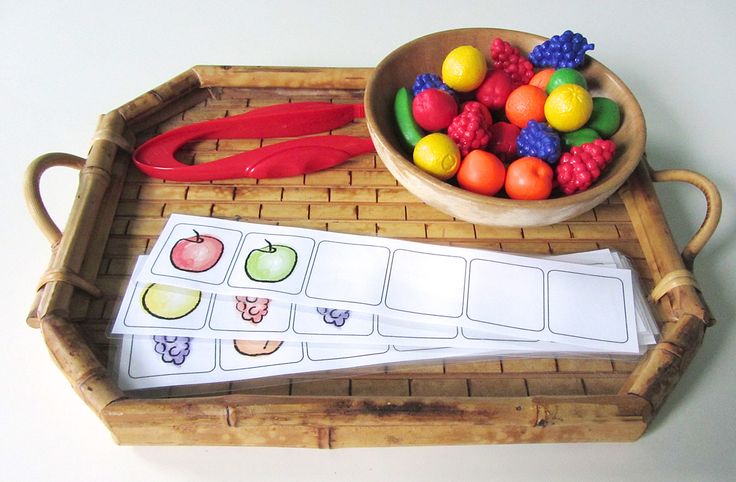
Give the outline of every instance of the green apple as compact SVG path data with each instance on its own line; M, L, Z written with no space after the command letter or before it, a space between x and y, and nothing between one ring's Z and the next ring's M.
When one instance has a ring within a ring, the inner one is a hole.
M194 311L199 304L201 299L201 292L197 290L161 285L153 283L147 286L144 291L141 298L142 305L145 311L157 318L169 320L179 319Z
M292 248L285 245L275 245L266 240L267 246L257 249L252 250L249 254L245 263L245 271L248 277L254 281L274 283L286 279L293 271L297 262L297 252Z

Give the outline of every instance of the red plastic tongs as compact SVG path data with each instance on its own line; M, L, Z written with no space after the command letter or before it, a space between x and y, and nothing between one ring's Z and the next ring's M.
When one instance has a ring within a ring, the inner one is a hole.
M133 155L133 161L141 171L150 176L171 181L200 181L237 178L270 178L294 176L333 167L357 155L375 151L370 138L339 135L328 135L298 138L240 153L204 164L187 165L175 160L174 153L183 145L190 142L207 139L249 139L302 136L332 130L365 115L363 104L334 104L323 102L305 102L262 107L239 115L187 125L164 133L149 140L137 148Z

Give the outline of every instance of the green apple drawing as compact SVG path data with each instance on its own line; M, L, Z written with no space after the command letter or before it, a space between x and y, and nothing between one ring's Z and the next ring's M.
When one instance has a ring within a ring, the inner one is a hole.
M293 271L297 262L297 252L292 248L285 245L275 245L266 239L267 246L253 250L249 253L245 263L245 271L248 277L253 281L272 283L279 282L287 278Z

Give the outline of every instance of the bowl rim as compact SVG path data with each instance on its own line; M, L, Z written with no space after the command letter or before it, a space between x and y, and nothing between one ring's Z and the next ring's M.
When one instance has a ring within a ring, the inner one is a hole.
M625 169L621 169L603 183L597 183L587 190L570 195L538 200L518 200L477 194L452 185L433 176L420 169L398 149L374 126L378 126L372 95L377 86L378 72L394 59L397 53L415 44L432 38L459 32L496 32L500 36L506 33L520 34L543 41L548 39L537 34L516 30L485 27L466 28L443 30L421 36L401 45L392 51L381 60L368 80L364 95L365 113L369 132L374 141L379 140L382 146L394 156L406 160L405 174L426 182L442 193L459 197L463 201L517 209L524 207L528 208L543 207L547 208L566 207L573 203L586 204L602 196L615 185L614 192L625 182L637 166L644 153L646 138L646 124L640 104L626 83L610 69L590 55L586 55L590 63L599 65L612 81L620 87L623 94L632 101L626 114L641 120L642 128L640 135L632 138L633 144L628 146L638 153L636 161L629 162ZM390 171L394 165L393 159L382 159Z

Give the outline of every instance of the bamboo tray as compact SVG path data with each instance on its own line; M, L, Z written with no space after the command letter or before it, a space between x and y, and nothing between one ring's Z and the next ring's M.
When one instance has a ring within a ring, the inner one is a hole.
M197 66L102 117L87 159L58 153L43 155L29 166L25 189L32 215L53 246L49 269L43 276L27 323L40 328L51 355L76 392L109 429L120 444L193 444L321 447L538 442L630 441L640 437L694 356L712 319L691 274L692 262L718 224L721 197L713 184L698 174L682 170L652 171L644 159L627 183L605 203L564 224L532 228L493 228L461 222L427 206L399 186L375 154L360 156L330 170L292 178L255 181L251 179L185 184L169 183L145 177L130 164L130 149L156 134L186 123L244 112L253 107L294 100L360 101L370 69L264 68ZM108 355L107 323L114 317L137 255L147 253L171 212L186 213L526 253L563 253L606 247L617 249L632 258L645 284L663 293L656 305L663 339L641 359L523 359L444 363L440 361L320 376L274 380L266 387L246 382L160 390L154 398L130 398L120 391L107 371ZM675 246L651 182L675 180L695 184L705 195L708 207L704 223L682 253ZM50 219L39 196L38 182L45 169L59 164L80 169L79 191L63 236ZM204 162L262 144L258 141L221 140L190 144L181 152L182 160ZM367 136L365 122L354 122L335 133Z

